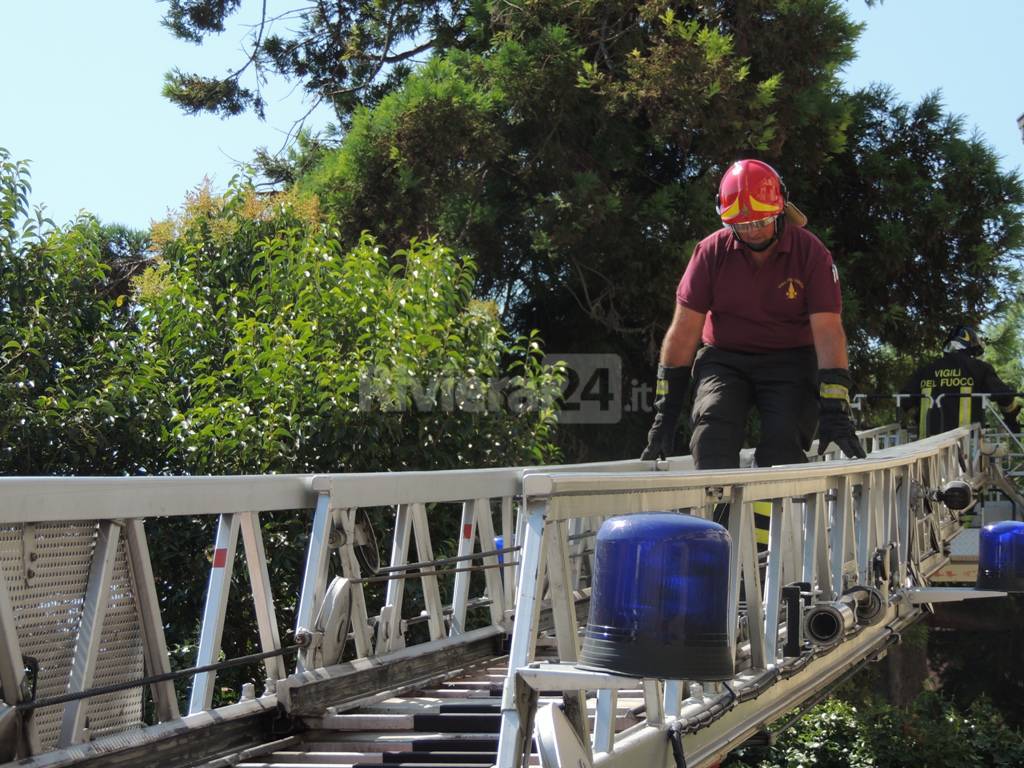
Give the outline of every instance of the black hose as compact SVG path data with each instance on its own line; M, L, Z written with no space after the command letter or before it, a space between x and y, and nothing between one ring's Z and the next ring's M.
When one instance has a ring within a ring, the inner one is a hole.
M14 708L23 711L61 704L160 682L168 681L201 673L246 665L288 653L300 649L301 645L290 645L283 648L228 660L214 664L199 666L151 676L136 680L102 686L81 691L37 700L33 700L17 703Z
M668 735L676 768L687 768L687 764L683 746L681 730L676 728L675 724L669 728Z

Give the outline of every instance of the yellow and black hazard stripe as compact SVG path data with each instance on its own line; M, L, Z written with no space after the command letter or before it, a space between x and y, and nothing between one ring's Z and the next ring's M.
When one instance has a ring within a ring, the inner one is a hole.
M757 544L757 550L762 551L768 549L770 524L772 508L772 502L768 501L755 501L753 505L755 532L755 540Z
M754 514L755 538L758 551L763 551L768 549L770 523L772 507L772 501L757 501L752 504ZM720 503L715 506L712 520L728 528L730 507L728 503Z

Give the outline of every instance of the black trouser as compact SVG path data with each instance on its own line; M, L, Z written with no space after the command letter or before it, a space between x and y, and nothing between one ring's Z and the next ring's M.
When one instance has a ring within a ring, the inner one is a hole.
M780 464L806 463L806 454L817 428L818 413L817 392L817 360L813 346L768 353L738 353L707 346L698 351L693 368L695 392L692 414L693 430L690 445L696 469L738 468L750 409L756 405L761 416L761 439L755 450L756 465L762 467ZM759 552L767 548L770 514L765 514L755 506L754 520ZM715 509L715 520L728 527L729 504L721 504Z
M739 466L739 453L743 445L748 417L752 407L757 407L761 421L761 437L755 451L756 465L762 467L806 462L806 451L814 438L818 417L817 386L817 358L813 347L803 347L766 353L739 353L705 345L698 353L693 366L694 398L692 413L693 430L690 445L696 469L735 468Z

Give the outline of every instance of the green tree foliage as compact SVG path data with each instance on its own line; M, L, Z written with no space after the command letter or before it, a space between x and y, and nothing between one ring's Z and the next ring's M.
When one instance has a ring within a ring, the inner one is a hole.
M165 75L164 95L189 113L212 112L226 117L250 109L263 118L265 105L260 86L270 74L299 82L316 103L330 103L342 119L358 105L372 103L403 80L416 56L458 44L466 35L468 3L445 0L383 0L379 2L317 2L271 15L266 3L246 3L258 14L247 44L247 58L236 70L225 76L210 76L173 70ZM163 23L176 37L200 44L209 35L223 32L227 21L242 8L242 0L169 0Z
M551 459L557 372L541 364L539 339L507 337L491 304L472 299L476 265L433 240L415 241L397 252L386 252L367 234L352 248L343 247L313 201L293 196L262 196L242 184L221 198L198 190L178 218L154 227L153 238L86 217L59 228L30 208L28 167L0 149L0 384L3 388L1 471L24 474L308 472L507 465Z
M856 706L838 699L831 699L811 709L789 730L782 733L774 746L767 748L747 748L734 753L724 765L733 768L744 765L765 768L802 766L810 768L914 768L921 766L960 768L967 766L1013 766L1024 764L1024 734L1007 725L1000 714L985 697L981 697L964 710L959 710L936 694L922 693L906 711L879 703Z
M1000 298L1016 278L1023 239L1020 218L1024 192L1018 175L1000 171L998 159L980 137L966 135L962 120L945 113L936 94L913 106L899 103L884 87L846 95L834 74L850 58L857 30L837 3L811 1L744 5L692 3L673 9L655 3L581 8L554 1L493 14L491 48L485 55L461 51L434 60L374 109L358 114L341 147L299 184L316 192L355 232L365 227L398 240L435 231L479 256L481 289L499 300L510 322L540 328L555 349L620 352L627 378L645 379L671 312L672 291L694 242L718 225L711 202L722 167L746 150L783 168L793 194L811 216L812 226L832 249L842 276L853 366L863 392L892 392L921 355L936 350L949 325L966 319L977 322L1001 309ZM643 414L632 428L641 435L649 416ZM609 447L621 451L621 432Z
M28 202L31 189L27 161L12 161L8 152L0 147L0 391L0 473L31 474L90 474L125 471L128 467L109 449L113 441L115 406L102 392L102 380L119 361L120 349L131 318L125 296L116 292L120 286L111 230L87 215L64 227L58 227ZM135 236L122 229L116 231L128 239Z
M165 447L173 471L193 473L360 471L506 465L550 458L547 436L553 422L554 373L540 365L537 341L509 339L502 330L492 306L472 299L475 265L433 241L413 241L407 248L388 254L365 233L353 249L344 249L310 200L260 197L244 185L219 198L202 189L192 200L181 220L155 229L163 264L144 279L139 304L141 370L157 366L173 412L165 431L153 438Z
M964 605L948 606L929 620L927 656L942 692L963 708L980 697L987 697L1004 715L1007 721L1019 729L1024 727L1024 709L1019 705L1024 699L1024 645L1019 641L1024 634L1024 599L1019 595L1011 595L977 607Z
M939 94L929 95L913 106L899 102L888 88L876 87L852 95L846 148L824 167L820 185L807 196L809 209L828 223L822 234L831 245L843 277L852 358L866 380L869 372L876 377L875 386L883 392L897 384L895 371L889 376L876 346L887 341L901 353L892 363L904 367L938 352L949 329L961 322L979 326L984 319L1005 312L1019 282L1021 249L1024 245L1024 187L1017 172L1002 173L997 155L979 136L966 134L963 119L944 112Z
M500 300L508 318L526 328L539 323L552 343L573 342L576 349L592 349L610 336L651 353L671 312L671 294L692 243L716 225L712 202L720 168L741 149L772 152L784 139L777 115L812 112L816 133L807 150L820 156L841 140L846 108L827 97L837 90L833 66L852 45L856 31L834 3L758 3L742 15L726 4L686 3L681 10L660 2L574 5L552 0L521 8L503 7L487 18L491 44L486 53L459 51L434 60L373 110L358 115L340 150L306 181L354 235L366 227L397 243L413 234L439 233L446 241L464 244L480 260L480 289ZM764 54L772 26L788 25L793 35L818 40L816 65L784 55L758 62L751 56ZM803 103L807 88L819 94L820 110ZM792 78L802 90L781 87Z
M1019 391L1024 391L1024 298L1018 294L1015 301L1009 305L1004 314L985 327L984 332L987 342L984 358L994 366L1002 379L1009 384L1017 387Z
M315 147L316 170L299 159L271 169L276 177L315 192L339 220L342 240L353 245L367 228L388 248L431 235L476 257L479 292L497 301L507 324L516 329L540 328L551 349L621 354L625 379L647 380L673 306L673 291L694 243L719 225L712 205L721 170L739 155L762 157L783 171L793 197L811 217L811 227L834 252L843 283L854 373L864 392L892 392L920 355L935 352L948 324L966 319L978 324L1001 311L1003 290L1015 279L1022 243L1020 215L1024 194L1018 174L1002 172L997 158L980 137L966 133L963 120L945 112L937 94L908 106L882 87L847 94L836 74L851 59L859 30L838 0L708 0L583 3L544 0L527 4L474 4L450 9L464 34L437 48L424 67L396 79L357 109L337 151ZM651 416L634 414L596 455L620 456L624 444L639 443ZM304 33L332 28L308 17ZM591 445L610 435L589 433Z
M752 3L741 12L733 3L608 3L579 5L551 0L522 7L496 6L480 21L489 36L486 51L458 50L433 59L373 109L358 112L340 147L297 184L316 193L344 225L343 236L350 241L368 227L389 244L433 233L474 253L480 265L479 290L499 302L508 323L519 329L539 327L553 350L618 353L624 360L624 380L646 381L672 311L674 288L696 241L718 226L713 201L721 169L741 151L776 157L791 144L801 145L800 161L810 168L841 146L849 116L834 71L851 53L857 30L836 3L822 0ZM571 454L577 458L622 456L625 434L638 444L649 425L650 412L638 412L615 431L579 427ZM779 56L780 39L806 43Z

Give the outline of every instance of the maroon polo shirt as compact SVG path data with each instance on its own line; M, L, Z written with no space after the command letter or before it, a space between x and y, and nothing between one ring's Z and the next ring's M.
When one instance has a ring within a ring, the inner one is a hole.
M705 344L739 352L763 352L813 345L809 315L815 313L841 313L840 285L831 254L817 237L803 228L787 226L780 239L776 251L761 267L757 267L750 255L729 229L723 228L701 241L696 248L676 291L677 302L693 311L707 313L702 335Z

